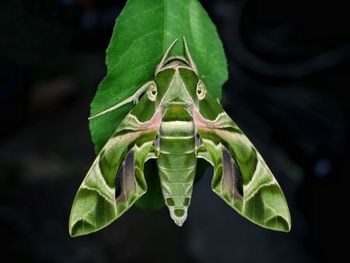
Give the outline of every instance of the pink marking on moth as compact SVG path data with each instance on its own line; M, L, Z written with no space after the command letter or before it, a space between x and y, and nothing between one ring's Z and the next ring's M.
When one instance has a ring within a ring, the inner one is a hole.
M229 138L233 139L237 139L239 135L238 135L234 133L230 132L220 129L220 127L217 122L217 120L206 120L200 113L198 109L199 108L194 107L193 112L193 116L196 126L199 130L206 131L210 131L224 139L229 139Z
M215 129L215 121L209 121L204 119L201 115L197 107L194 107L193 110L193 117L197 128L204 130L208 130L207 131L211 129Z
M105 145L113 145L113 144L125 141L133 141L137 139L144 131L152 132L157 131L160 127L162 118L162 114L159 110L153 115L152 119L147 122L143 123L140 123L135 116L133 116L136 120L138 123L138 125L134 132L124 134L119 136L118 135L113 139L116 141L110 141Z
M140 129L144 130L145 129L159 129L160 125L161 125L162 117L162 112L159 110L157 110L153 116L151 120L145 123L140 126Z

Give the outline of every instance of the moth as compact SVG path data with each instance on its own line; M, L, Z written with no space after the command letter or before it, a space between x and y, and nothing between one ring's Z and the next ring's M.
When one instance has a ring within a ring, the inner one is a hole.
M154 171L154 176L159 176L165 203L175 224L181 226L186 219L190 203L198 158L202 158L212 165L214 173L211 183L212 190L241 215L260 226L275 230L289 232L291 225L289 210L282 190L260 154L236 124L223 109L219 102L210 95L203 82L199 77L197 67L191 56L185 38L183 38L184 56L169 56L177 40L175 40L166 51L155 71L154 79L146 83L131 97L91 117L96 118L134 101L135 105L123 120L97 156L82 183L75 197L70 215L69 230L71 236L84 235L104 228L128 210L147 190L147 183L143 173L145 161L156 159L158 172Z

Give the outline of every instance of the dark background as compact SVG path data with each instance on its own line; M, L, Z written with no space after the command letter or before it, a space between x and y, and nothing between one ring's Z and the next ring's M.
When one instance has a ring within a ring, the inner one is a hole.
M105 74L104 53L110 38L115 19L126 1L99 0L12 0L0 2L0 218L1 260L8 258L13 262L267 262L337 262L341 255L347 253L339 238L349 238L346 233L349 206L346 202L349 155L349 68L350 46L349 13L344 1L302 1L290 0L240 1L201 1L215 23L222 38L229 62L230 79L224 86L223 106L259 149L280 183L286 195L292 216L292 231L287 234L262 229L239 216L210 190L211 170L195 187L188 220L181 229L172 222L165 208L159 211L144 211L133 208L110 226L94 234L74 239L69 237L67 224L72 200L94 156L88 125L89 106L99 82Z

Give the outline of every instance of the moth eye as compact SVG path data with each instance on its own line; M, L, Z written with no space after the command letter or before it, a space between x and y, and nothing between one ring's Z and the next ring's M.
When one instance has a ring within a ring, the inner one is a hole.
M196 89L198 99L201 100L203 100L204 99L206 95L206 91L204 85L200 80L197 85L197 91Z
M148 91L148 96L151 101L155 101L156 100L157 92L157 88L154 84L152 85L151 85Z

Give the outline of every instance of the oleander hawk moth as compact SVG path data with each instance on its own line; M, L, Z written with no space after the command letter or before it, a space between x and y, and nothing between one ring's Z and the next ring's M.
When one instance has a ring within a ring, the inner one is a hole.
M123 120L97 156L80 187L75 197L70 215L69 230L71 236L77 236L94 232L108 225L130 208L147 190L147 184L143 172L145 162L153 158L157 160L158 173L154 171L154 176L159 176L165 203L169 210L171 218L180 227L186 219L191 198L197 162L197 158L203 158L215 168L211 184L212 190L237 212L251 221L265 228L286 232L290 230L290 216L287 204L282 190L258 151L223 109L219 102L209 94L203 82L198 76L197 67L191 56L184 37L183 41L185 57L169 55L177 40L168 48L156 69L154 80L147 82L131 97L91 117L97 118L126 104L132 102L136 104Z

